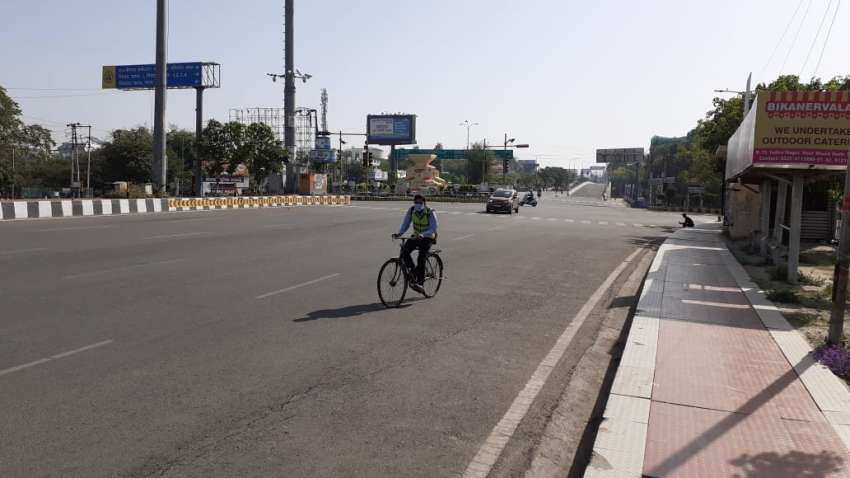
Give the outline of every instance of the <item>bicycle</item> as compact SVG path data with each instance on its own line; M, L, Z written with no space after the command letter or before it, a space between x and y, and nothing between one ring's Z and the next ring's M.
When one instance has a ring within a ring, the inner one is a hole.
M413 271L409 270L403 260L403 250L405 243L414 237L397 237L400 241L400 250L398 258L392 258L386 261L380 269L377 281L378 296L386 308L399 308L405 297L410 283L414 282ZM439 254L441 249L434 249L429 252L424 266L425 270L425 278L423 284L423 290L426 298L433 298L439 290L443 279L443 262Z

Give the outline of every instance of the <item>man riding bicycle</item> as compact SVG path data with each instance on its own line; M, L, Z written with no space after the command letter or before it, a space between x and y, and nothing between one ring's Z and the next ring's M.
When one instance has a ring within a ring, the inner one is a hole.
M425 198L420 194L415 194L414 199L414 205L406 212L398 233L392 236L396 238L404 234L412 223L414 236L405 243L402 256L408 270L414 271L414 281L409 287L417 292L424 293L423 287L425 272L425 261L432 244L436 243L438 224L434 211L426 206ZM414 249L418 249L419 253L416 267L414 268L411 254Z

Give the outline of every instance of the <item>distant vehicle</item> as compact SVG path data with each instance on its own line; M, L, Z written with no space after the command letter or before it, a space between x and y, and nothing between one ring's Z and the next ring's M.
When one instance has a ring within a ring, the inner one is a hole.
M517 191L512 189L496 189L487 201L486 210L487 213L498 212L505 212L510 214L519 212L519 203Z
M520 202L520 206L531 206L536 207L537 205L537 201L534 196L534 193L529 191L525 194L523 198Z

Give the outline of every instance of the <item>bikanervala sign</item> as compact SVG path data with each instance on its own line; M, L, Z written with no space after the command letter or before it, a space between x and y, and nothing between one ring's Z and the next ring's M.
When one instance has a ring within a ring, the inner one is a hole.
M770 164L840 166L846 165L850 148L850 91L832 92L809 92L805 91L775 92L760 92L756 102L755 132L753 144L753 165Z

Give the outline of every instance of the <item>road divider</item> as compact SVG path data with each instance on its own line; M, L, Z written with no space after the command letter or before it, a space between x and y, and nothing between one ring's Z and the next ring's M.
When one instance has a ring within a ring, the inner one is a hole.
M165 212L249 208L312 206L339 206L350 205L352 197L340 195L314 196L281 195L275 196L230 197L226 198L171 198L131 199L100 199L9 201L0 202L0 220L42 219L49 218L105 216Z

